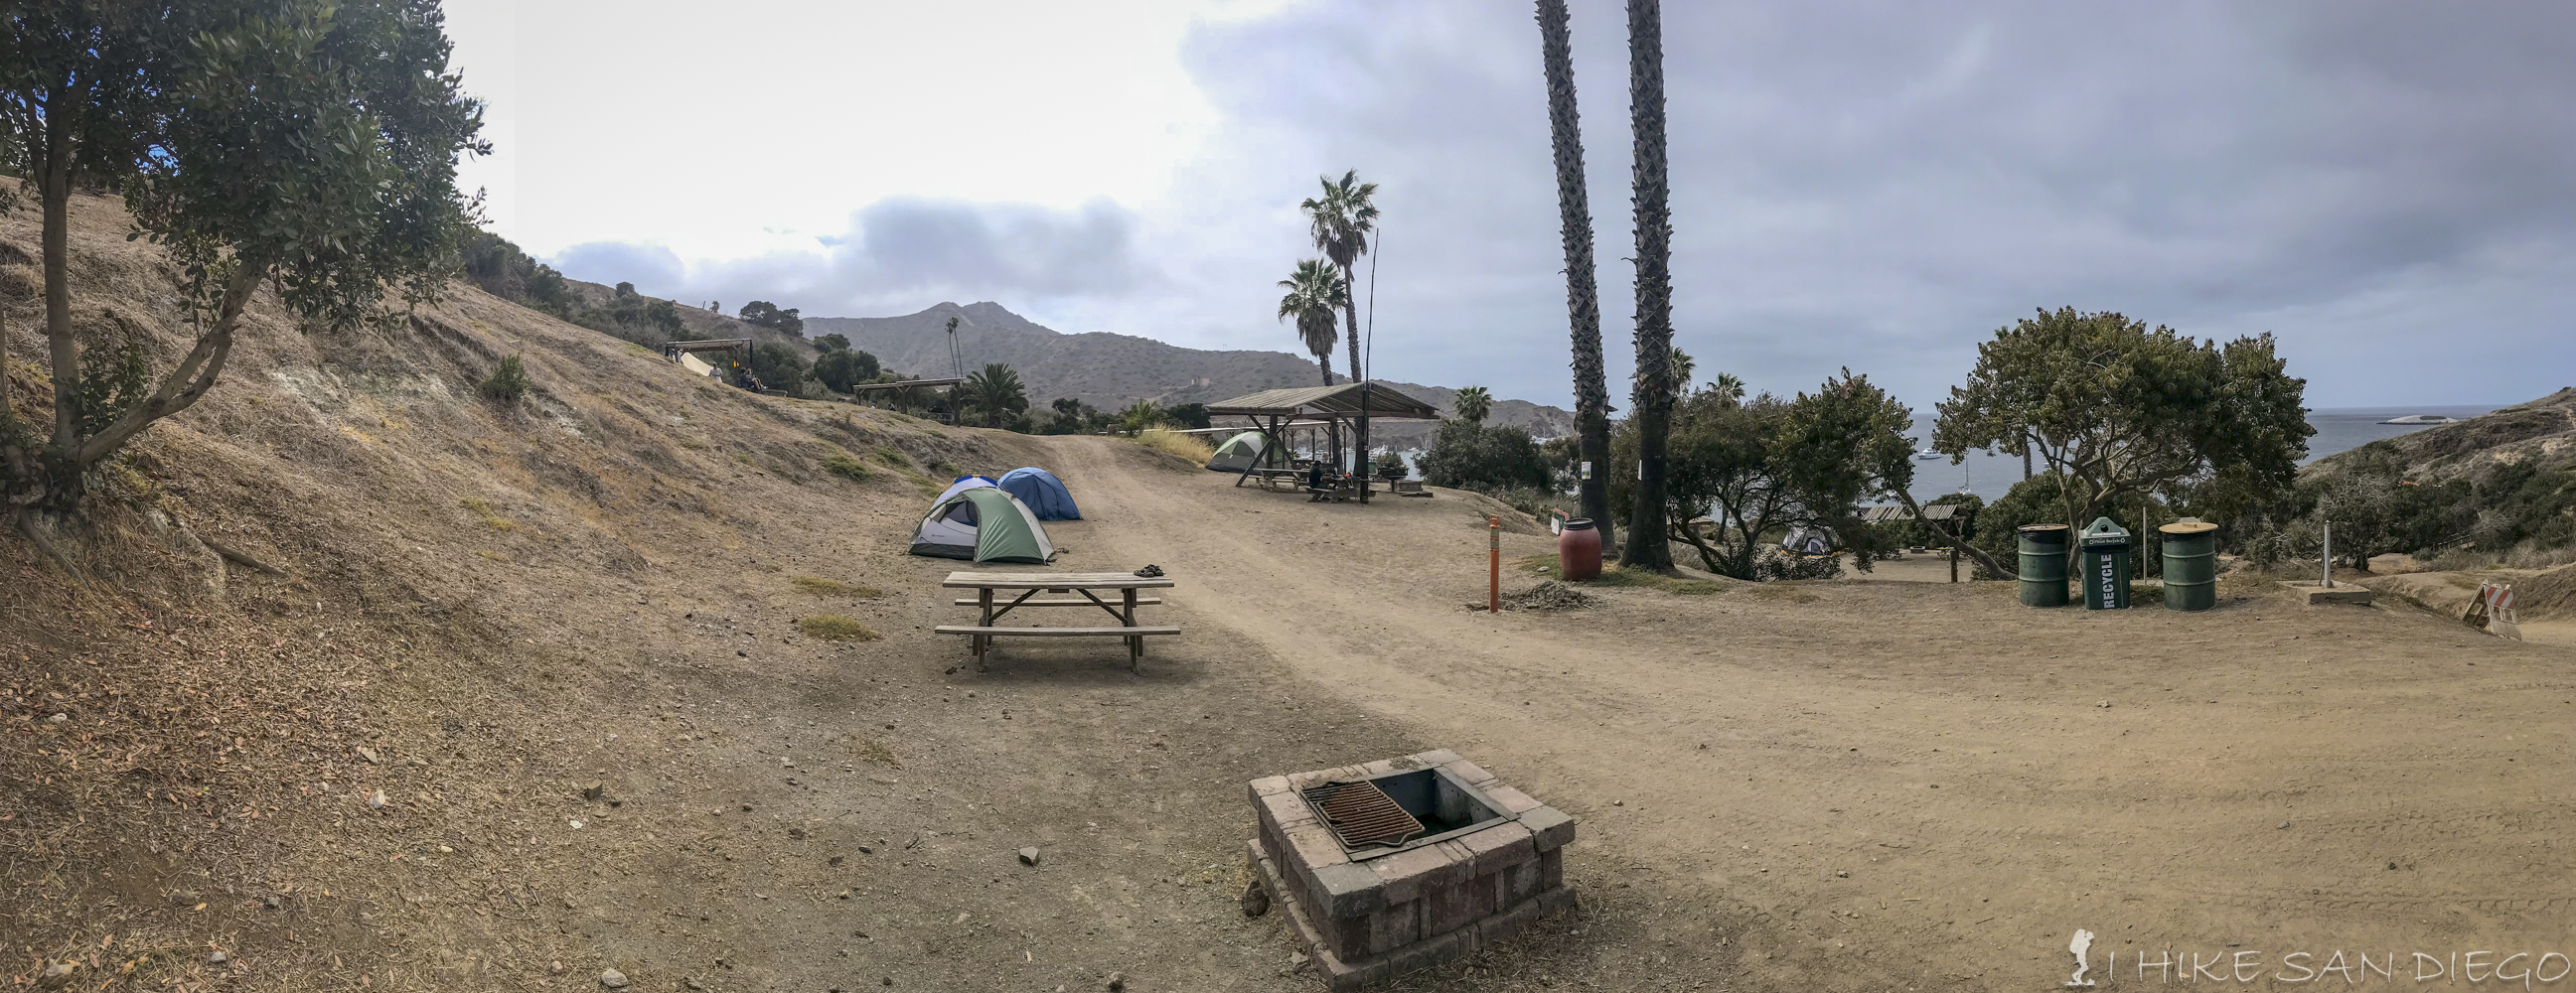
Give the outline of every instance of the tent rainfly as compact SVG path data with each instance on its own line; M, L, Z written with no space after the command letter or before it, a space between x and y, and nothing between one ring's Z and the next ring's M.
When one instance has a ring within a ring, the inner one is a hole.
M968 486L963 479L951 493L939 500L918 527L910 552L915 555L992 562L1047 564L1054 555L1053 547L1036 515L1025 505L990 482Z
M1082 515L1063 483L1047 470L1035 467L1021 467L1004 474L999 481L999 487L1029 507L1040 520L1061 520L1080 519Z

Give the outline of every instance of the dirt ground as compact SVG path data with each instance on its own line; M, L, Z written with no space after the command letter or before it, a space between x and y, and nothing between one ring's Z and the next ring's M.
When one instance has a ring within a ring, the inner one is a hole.
M2133 955L2168 955L2273 987L2292 953L2456 962L2473 951L2576 954L2567 832L2576 683L2567 646L2493 639L2406 603L2308 609L2242 581L2209 613L2028 611L2005 583L1851 582L1600 589L1597 609L1483 614L1487 501L1459 493L1345 506L1256 491L1116 438L1026 438L716 388L612 340L467 292L388 341L300 333L266 315L214 397L150 436L119 506L88 540L100 583L76 591L14 535L0 552L0 976L20 985L71 961L76 989L581 990L614 967L640 990L1084 990L1315 991L1277 916L1239 913L1246 780L1446 746L1581 820L1565 869L1583 904L1495 950L1392 984L1397 990L2042 990L2067 981L2073 932L2091 930L2094 977L2143 986ZM1115 645L1008 643L987 671L931 627L969 616L936 582L958 563L905 555L910 525L951 470L991 471L1045 464L1067 481L1089 518L1050 526L1066 570L1166 568L1178 584L1148 618L1182 626L1132 675ZM75 249L85 271L156 281L99 203ZM502 354L525 353L542 391L525 409L496 410L464 388ZM283 578L226 565L153 512L286 568ZM1550 539L1517 516L1503 539L1515 589ZM883 637L823 642L797 621L845 614ZM16 358L34 354L27 299L3 299ZM18 217L0 220L0 243L33 244Z

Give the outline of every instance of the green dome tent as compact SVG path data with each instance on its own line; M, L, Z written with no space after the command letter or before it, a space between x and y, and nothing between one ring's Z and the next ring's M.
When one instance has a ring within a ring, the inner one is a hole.
M1055 553L1052 544L1032 510L999 488L989 485L955 491L938 501L919 526L910 552L915 555L963 559L978 562L1047 564Z
M1284 469L1288 467L1287 453L1259 431L1244 431L1234 436L1218 447L1206 466L1209 471L1243 473L1258 469Z

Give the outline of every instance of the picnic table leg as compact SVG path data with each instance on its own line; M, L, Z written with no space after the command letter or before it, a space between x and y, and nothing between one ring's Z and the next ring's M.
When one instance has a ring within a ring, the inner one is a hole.
M994 617L993 610L994 591L989 587L979 589L979 600L982 616L979 626L989 628L993 626ZM971 635L974 659L979 672L985 669L985 657L990 645L990 636L983 634Z
M1131 587L1122 589L1122 623L1128 627L1136 627L1135 611L1137 596L1136 590ZM1137 671L1144 649L1142 636L1131 636L1126 639L1130 644L1131 652L1131 672Z

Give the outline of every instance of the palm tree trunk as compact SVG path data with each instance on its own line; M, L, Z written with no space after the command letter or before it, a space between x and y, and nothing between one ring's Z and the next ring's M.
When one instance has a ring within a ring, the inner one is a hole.
M1584 516L1593 520L1605 548L1618 548L1612 529L1607 481L1609 454L1609 409L1587 187L1579 125L1579 111L1571 66L1569 15L1565 0L1537 0L1537 18L1541 28L1566 269L1579 458L1585 470L1579 481L1579 505Z
M1668 571L1673 567L1666 535L1655 524L1664 520L1666 457L1672 399L1670 245L1671 238L1659 0L1627 0L1630 33L1634 224L1636 241L1635 332L1637 371L1631 404L1639 427L1639 473L1629 535L1620 561L1628 568Z
M1317 356L1324 386L1333 386L1333 378L1329 366L1329 354Z

